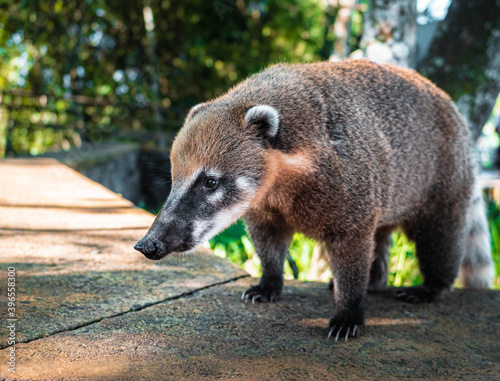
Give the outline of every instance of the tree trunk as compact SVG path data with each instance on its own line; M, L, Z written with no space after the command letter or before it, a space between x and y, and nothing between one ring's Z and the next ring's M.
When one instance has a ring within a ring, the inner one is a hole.
M152 105L156 126L156 130L158 133L158 148L166 148L166 141L164 136L162 133L162 128L164 121L160 109L160 98L158 68L158 58L156 52L156 37L154 31L155 27L152 8L151 7L150 0L144 0L143 13L145 25L147 42L146 51L150 62L149 69L151 84L151 91L153 100Z
M438 26L431 47L419 67L419 71L447 92L454 100L467 121L475 139L479 137L482 129L490 116L497 97L500 91L500 0L453 0L446 17Z
M365 57L376 62L383 63L390 63L405 67L415 68L416 44L416 21L417 15L416 0L370 0L368 10L365 14L364 29L361 45Z
M334 49L334 58L341 59L345 57L349 54L348 49L349 28L352 11L355 7L356 0L338 0L338 12L333 26L335 38L335 41L333 45Z

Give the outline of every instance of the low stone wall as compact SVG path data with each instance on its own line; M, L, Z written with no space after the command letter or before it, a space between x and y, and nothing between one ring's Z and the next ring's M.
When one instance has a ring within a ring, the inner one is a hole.
M92 180L101 184L112 191L121 195L132 202L137 205L141 202L142 197L141 192L141 173L138 167L139 151L138 150L119 155L101 163L87 167L82 167L79 172Z
M169 194L171 181L169 156L167 152L148 150L143 150L139 144L129 143L106 142L98 144L87 144L73 150L48 153L40 156L54 158L83 174L87 177L129 200L135 204L151 211L156 211Z

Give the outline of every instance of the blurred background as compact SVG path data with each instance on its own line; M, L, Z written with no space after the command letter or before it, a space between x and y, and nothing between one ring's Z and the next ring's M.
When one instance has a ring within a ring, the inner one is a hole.
M500 162L498 130L500 126L500 0L183 0L34 0L12 1L0 0L0 158L41 155L56 158L152 212L157 211L170 191L169 147L189 108L198 103L216 97L249 75L275 63L368 58L378 62L389 62L415 69L449 93L467 120L475 140L484 176L495 180ZM328 281L331 276L323 247L297 233L285 269L288 278ZM216 255L227 257L254 275L260 275L259 262L241 221L209 242ZM416 263L415 248L401 232L393 234L389 282L393 285L410 285L421 281ZM490 225L497 271L495 287L500 288L500 190L487 190Z

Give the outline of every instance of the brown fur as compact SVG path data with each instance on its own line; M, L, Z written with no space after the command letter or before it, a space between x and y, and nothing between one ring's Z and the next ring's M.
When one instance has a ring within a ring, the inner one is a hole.
M330 324L331 334L355 336L363 322L363 303L372 269L371 288L380 290L386 281L388 246L392 229L400 225L417 244L417 253L425 280L423 287L402 291L398 297L411 302L429 301L437 298L452 286L464 253L464 234L467 224L466 218L475 177L469 132L448 95L413 71L362 60L298 65L277 65L249 78L221 97L196 107L190 113L172 148L173 179L187 178L198 168L214 168L235 178L245 176L255 183L256 190L244 217L262 263L263 275L260 284L246 291L245 298L259 301L269 301L279 297L283 283L283 263L294 232L299 231L326 244L334 277L336 310ZM270 105L278 111L280 119L278 134L268 139L255 123L245 123L244 116L255 105Z

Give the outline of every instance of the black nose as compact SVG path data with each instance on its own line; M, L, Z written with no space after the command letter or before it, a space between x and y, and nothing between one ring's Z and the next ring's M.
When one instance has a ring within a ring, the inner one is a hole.
M157 240L152 240L143 238L142 240L135 244L134 249L142 253L147 257L151 259L160 254L161 250L161 245L159 241Z

